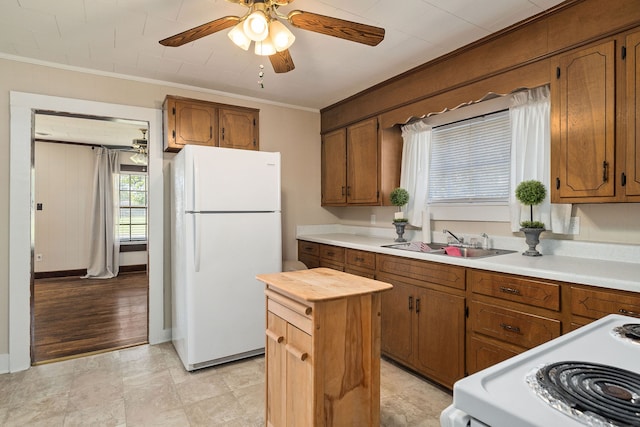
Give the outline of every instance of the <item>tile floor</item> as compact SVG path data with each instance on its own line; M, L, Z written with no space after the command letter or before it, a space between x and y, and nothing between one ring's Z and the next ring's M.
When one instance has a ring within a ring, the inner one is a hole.
M189 373L185 371L170 342L154 346L147 345L33 367L27 371L0 375L0 426L33 426L60 427L83 426L232 426L237 427L264 426L264 358L260 357ZM439 426L438 415L452 400L450 394L384 360L381 366L381 426Z

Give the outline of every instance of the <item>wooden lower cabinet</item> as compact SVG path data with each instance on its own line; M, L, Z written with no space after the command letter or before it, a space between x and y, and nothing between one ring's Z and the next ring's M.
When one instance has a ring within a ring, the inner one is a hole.
M267 308L266 351L266 425L275 427L356 426L378 426L380 422L380 292L392 288L389 284L352 275L326 268L319 268L292 272L259 275L258 279L266 283Z
M517 350L506 348L499 343L488 342L488 340L471 336L468 342L467 357L466 359L467 369L469 373L474 373L503 361L520 353Z
M465 297L402 282L391 276L379 274L377 279L393 284L394 288L382 295L382 308L381 347L383 354L406 365L422 374L447 387L452 388L453 383L464 376L464 340L465 318Z
M640 294L633 292L627 292L623 291L582 286L571 286L571 312L574 322L580 324L585 324L610 314L620 314L640 318ZM578 319L574 316L583 317L587 319Z

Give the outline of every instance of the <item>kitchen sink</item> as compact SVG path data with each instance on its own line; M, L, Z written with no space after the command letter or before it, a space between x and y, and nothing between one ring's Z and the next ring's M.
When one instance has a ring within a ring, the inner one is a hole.
M402 243L387 245L382 245L382 247L386 247L390 248L403 250L416 252L431 253L444 253L444 248L448 245L436 243L409 242L408 242Z
M407 242L406 243L402 243L387 245L383 245L383 247L416 252L437 254L438 255L450 256L468 258L481 258L514 253L517 251L501 249L486 249L466 247L448 246L444 244L437 243Z

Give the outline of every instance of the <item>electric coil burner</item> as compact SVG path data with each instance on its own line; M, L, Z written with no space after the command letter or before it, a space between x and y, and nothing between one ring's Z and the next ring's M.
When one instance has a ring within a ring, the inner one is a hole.
M612 332L615 336L632 341L633 342L640 344L640 323L628 323L630 324L625 324L621 326L614 328Z
M528 384L535 390L537 395L556 409L589 425L640 426L640 374L623 369L595 363L567 361L550 364L538 370L527 377Z
M634 317L618 315L610 315L605 317L456 382L453 391L453 404L442 412L440 420L443 427L582 427L586 426L611 427L640 427L640 322Z

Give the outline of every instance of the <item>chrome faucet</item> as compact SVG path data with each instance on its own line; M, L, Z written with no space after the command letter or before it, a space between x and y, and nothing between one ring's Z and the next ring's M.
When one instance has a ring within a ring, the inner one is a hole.
M446 229L444 229L443 232L444 234L448 234L452 236L460 245L463 245L464 239L465 238L459 238L454 234L448 230Z

